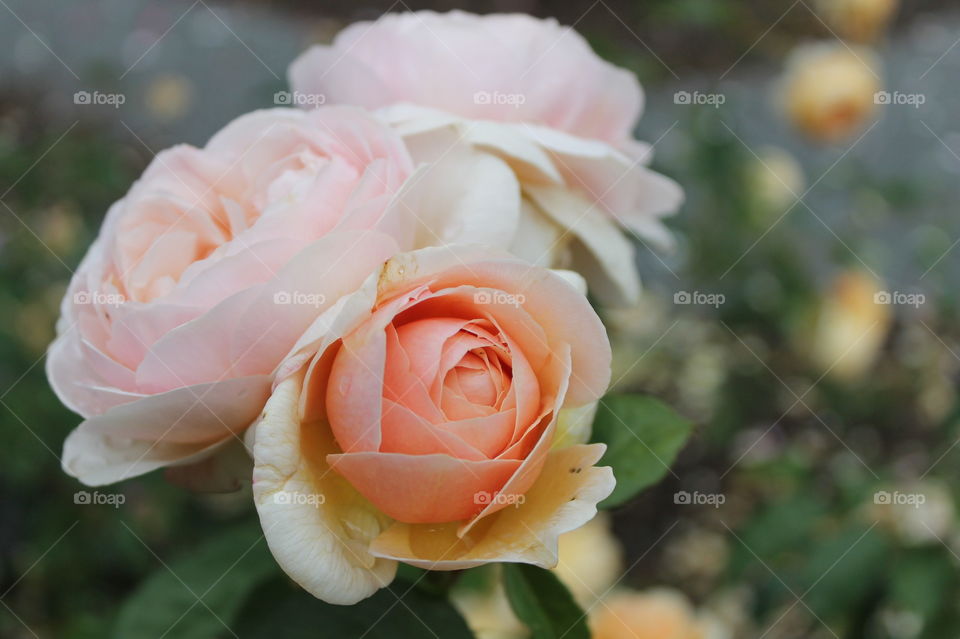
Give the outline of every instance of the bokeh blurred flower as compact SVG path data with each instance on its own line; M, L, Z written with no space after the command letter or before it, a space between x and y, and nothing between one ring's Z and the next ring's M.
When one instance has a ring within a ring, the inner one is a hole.
M458 11L442 14L423 12L384 15L374 23L354 23L339 34L331 46L313 47L292 64L289 73L294 95L321 96L326 103L346 103L381 109L381 115L404 136L416 160L434 163L419 186L430 194L430 205L418 208L423 245L443 242L476 241L507 247L530 262L550 267L571 267L586 276L592 292L606 302L637 302L639 284L634 263L634 245L620 229L656 244L669 245L672 239L659 218L675 211L683 198L678 184L648 169L652 148L631 138L644 98L635 76L600 59L580 35L552 20L540 20L524 15L474 15Z
M895 534L906 544L913 545L932 543L946 543L956 528L956 515L953 496L948 486L934 479L917 482L905 482L898 484L885 486L872 495L872 502L867 509L868 518L880 523Z
M789 121L811 139L823 142L837 142L850 137L864 128L876 109L875 97L880 87L877 62L872 52L862 47L851 47L839 42L817 42L797 47L788 58L783 76L777 88L780 105Z
M147 88L145 102L147 110L155 118L164 122L182 118L190 109L193 99L193 86L188 78L179 74L163 74L151 80Z
M498 580L487 589L455 589L451 594L451 600L478 639L523 639L529 636L529 631L513 612L501 581ZM572 533L566 533L563 537Z
M882 35L893 17L899 5L898 0L818 0L815 7L818 13L830 26L839 35L845 38L861 42L869 42L875 40Z
M770 214L778 217L794 204L803 192L806 180L803 168L794 156L783 148L768 146L757 150L758 158L749 164L747 179L749 192L756 201L763 219L756 221L764 223Z
M609 385L611 355L604 328L583 294L581 277L567 278L488 248L449 246L395 255L353 293L325 313L305 332L278 373L279 382L254 433L254 498L270 549L282 568L307 591L328 602L348 604L365 598L392 580L398 561L433 570L454 570L503 560L551 567L557 563L557 537L588 522L615 484L610 468L593 467L606 448L601 444L554 446L563 440L561 411L595 403Z
M850 380L857 379L871 368L886 339L892 318L889 304L884 302L886 293L873 276L858 269L850 269L837 275L818 309L810 344L803 347L816 365L838 379Z
M701 618L683 594L669 589L653 589L641 592L619 592L594 608L591 618L592 639L712 639L723 636L713 622Z
M605 594L623 576L623 552L619 542L612 533L610 517L605 513L599 513L596 517L582 527L562 535L559 540L559 563L553 570L557 576L571 592L578 603L584 608L588 608Z
M126 196L111 207L98 237L75 273L62 304L57 338L49 350L47 373L52 386L65 405L88 419L69 435L64 445L63 466L68 473L91 485L110 483L164 466L200 461L236 438L259 414L269 394L274 370L317 314L354 289L398 247L389 237L361 232L373 228L387 229L402 242L405 217L389 205L412 170L411 160L397 135L360 109L333 107L308 113L292 109L261 111L242 116L217 133L202 150L184 145L160 152Z

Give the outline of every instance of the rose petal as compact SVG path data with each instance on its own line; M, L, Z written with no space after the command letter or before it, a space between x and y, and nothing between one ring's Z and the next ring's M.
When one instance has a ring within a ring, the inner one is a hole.
M70 434L64 444L63 465L64 471L89 485L104 485L139 475L165 465L197 461L224 441L243 431L257 416L269 394L270 376L256 376L181 388L165 393L149 396L112 408L102 415L87 419Z
M496 460L468 461L440 454L420 455L364 452L328 455L327 462L342 475L362 494L391 518L411 523L444 522L468 519L482 508L482 502L477 501L477 494L494 492L512 476L521 464L515 460Z
M299 374L280 383L264 410L265 417L257 426L254 456L253 490L255 503L269 548L283 570L307 591L327 602L348 605L364 599L391 582L396 571L396 562L375 558L366 551L369 541L388 525L387 520L335 472L331 472L325 460L327 454L337 449L329 430L317 422L302 422L298 409L303 375Z
M596 505L613 491L615 483L611 468L593 466L606 450L603 444L573 446L551 452L537 481L523 497L523 503L505 508L483 521L462 538L458 536L458 524L411 524L396 522L371 542L370 551L374 556L402 561L425 569L440 570L464 569L492 562L514 562L529 563L548 568L557 565L558 536L584 524L596 514Z

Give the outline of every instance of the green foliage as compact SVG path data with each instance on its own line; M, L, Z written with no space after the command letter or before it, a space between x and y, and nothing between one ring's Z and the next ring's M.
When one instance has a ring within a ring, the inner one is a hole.
M601 507L608 508L623 504L642 490L659 481L669 470L670 466L689 437L693 425L663 403L651 397L636 395L609 395L601 401L593 427L593 441L607 443L608 449L601 462L612 466L617 484L612 494L602 502Z
M178 560L160 567L138 587L136 591L124 604L120 612L113 635L117 639L130 639L167 636L173 636L183 639L201 639L228 634L234 617L246 596L259 582L280 571L268 550L258 521L226 531L187 551Z
M364 637L370 639L394 639L398 637L413 639L468 639L473 637L464 621L446 598L435 596L401 581L380 590L372 596L352 606L333 605L320 601L285 579L279 577L264 584L249 596L233 627L242 639L315 639L319 637Z
M576 603L568 590L550 571L526 564L503 564L503 577L506 593L511 606L517 617L527 625L533 639L589 639L590 634L586 624L586 615Z

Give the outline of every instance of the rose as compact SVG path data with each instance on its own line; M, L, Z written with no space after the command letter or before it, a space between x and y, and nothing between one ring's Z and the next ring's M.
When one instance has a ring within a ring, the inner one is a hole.
M615 482L609 468L594 468L605 447L601 444L584 445L594 406L609 383L611 354L603 326L575 283L583 280L530 265L489 248L433 247L395 256L305 332L278 373L278 385L252 435L254 439L254 498L270 549L285 571L312 594L329 602L347 604L360 600L392 580L397 560L432 569L458 569L496 561L527 562L545 566L556 563L558 535L586 523L596 512L596 503L610 493ZM279 504L272 496L281 491L325 494L325 504L308 510L297 504Z
M66 471L91 485L109 483L162 466L197 462L236 438L259 413L270 391L272 372L316 314L359 285L368 274L399 247L387 235L363 233L363 229L382 228L404 243L404 210L389 205L413 167L399 137L372 117L355 108L332 107L307 113L293 109L276 109L243 115L214 136L203 149L179 145L158 155L124 198L111 207L98 238L78 268L63 302L58 337L49 351L48 375L55 392L68 407L88 418L66 439L63 461ZM284 295L304 296L311 304L276 305L272 301Z
M293 63L288 74L294 91L325 94L328 101L382 109L381 115L403 135L416 160L432 163L427 178L419 181L425 200L416 207L421 224L419 245L465 241L504 246L534 264L569 267L588 275L591 291L607 302L636 302L639 292L633 243L618 230L622 228L645 243L669 246L672 237L658 220L677 209L683 197L677 184L647 168L652 149L630 136L642 109L643 95L635 76L600 59L579 34L552 21L521 15L476 15L455 11L445 14L422 12L386 15L373 23L357 23L343 30L330 46L313 47Z
M869 49L856 46L852 47L841 41L835 42L806 43L794 49L788 58L777 88L777 98L781 109L789 121L803 133L816 141L829 143L841 141L852 136L863 129L876 111L876 96L881 87L878 73L879 63Z

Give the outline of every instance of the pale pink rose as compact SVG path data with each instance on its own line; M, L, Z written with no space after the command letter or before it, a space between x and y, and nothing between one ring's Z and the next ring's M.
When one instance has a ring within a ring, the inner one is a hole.
M385 259L411 241L406 212L391 204L413 165L398 136L359 108L331 107L308 113L292 109L260 111L240 117L215 135L202 150L182 145L160 153L124 198L111 207L100 233L75 274L63 302L57 337L48 354L47 372L54 390L68 407L87 418L65 441L63 463L67 472L92 485L112 482L162 466L197 462L236 438L257 417L270 391L272 373L319 310L332 306L341 295L352 291Z
M555 566L558 536L587 522L596 512L596 504L611 492L615 483L610 468L594 466L606 447L582 442L593 408L609 384L611 353L603 325L584 297L580 277L539 268L489 248L454 246L423 249L397 255L307 330L278 374L280 381L253 433L255 501L271 551L288 574L315 596L334 603L355 603L391 581L398 561L436 570L453 570L501 560Z
M607 302L637 302L640 288L631 236L643 243L669 248L673 240L660 218L676 211L684 197L678 184L648 168L653 149L631 137L643 105L642 91L634 75L600 59L578 33L555 22L522 15L474 15L458 11L443 14L422 12L385 15L375 22L356 23L343 30L329 46L314 46L292 64L288 73L294 92L323 96L326 103L353 104L381 110L379 114L402 134L415 160L432 164L419 186L428 194L417 209L421 229L418 245L479 241L506 247L533 264L575 269L586 276L592 292Z
M431 11L386 14L375 22L358 22L342 30L330 47L313 47L291 66L290 76L295 89L322 94L328 102L352 104L372 109L403 102L429 106L472 119L541 124L583 138L591 138L619 145L629 139L643 107L643 93L635 75L600 59L581 35L551 19L541 20L525 14L494 14L481 16L459 11L440 14Z

